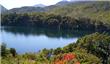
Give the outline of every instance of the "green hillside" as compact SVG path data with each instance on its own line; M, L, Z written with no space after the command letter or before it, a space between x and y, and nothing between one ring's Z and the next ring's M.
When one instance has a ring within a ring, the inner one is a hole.
M36 11L32 12L33 9L29 9L28 11L26 12L23 7L22 9L19 8L17 8L17 12L18 10L21 11L21 10L23 11L19 13L20 14L16 13L6 14L2 15L2 20L1 25L6 26L31 26L44 27L58 29L67 29L65 30L69 29L71 30L75 29L90 30L101 31L99 30L104 31L110 31L110 2L106 1L83 1L78 2L68 2L68 5L67 3L66 5L64 1L64 6L56 5L58 4L50 6L42 8L44 9L42 10L47 10L42 12L40 11ZM25 11L25 13L21 13L24 11ZM62 1L61 5L63 3ZM30 10L32 11L28 12ZM37 8L36 10L38 10Z
M58 7L51 10L49 12L57 14L70 16L73 17L77 17L75 18L80 17L85 17L98 20L103 21L105 23L109 23L110 25L110 2L106 1L91 1L93 2L89 1L84 1L86 2L74 2L69 4L62 7Z

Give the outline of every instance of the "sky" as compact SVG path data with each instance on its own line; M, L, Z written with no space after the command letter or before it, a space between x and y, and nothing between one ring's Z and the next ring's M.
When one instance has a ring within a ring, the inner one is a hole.
M58 2L63 0L60 0L0 0L0 4L4 6L5 8L10 9L24 6L32 6L38 4L43 4L49 6L47 5L52 5L57 3ZM64 0L65 1L71 1L69 0Z

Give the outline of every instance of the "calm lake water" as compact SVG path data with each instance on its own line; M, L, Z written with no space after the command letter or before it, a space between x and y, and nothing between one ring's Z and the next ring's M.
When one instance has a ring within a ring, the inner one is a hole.
M76 42L78 38L79 38L85 35L90 34L93 32L84 31L80 31L76 30L72 31L68 30L63 31L65 30L54 30L53 28L53 30L41 28L37 28L21 27L2 27L1 30L1 38L2 38L1 42L5 43L7 46L7 47L11 48L15 48L17 52L21 54L21 53L32 52L37 52L42 49L46 48L49 49L54 48L52 49L59 47L63 47L69 44L70 43Z

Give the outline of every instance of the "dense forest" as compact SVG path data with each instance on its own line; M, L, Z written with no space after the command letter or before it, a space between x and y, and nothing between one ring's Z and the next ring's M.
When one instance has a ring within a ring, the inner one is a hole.
M1 47L1 55L2 61L1 59L2 64L8 64L6 63L11 64L109 64L110 62L110 36L109 36L105 33L101 34L99 33L95 33L93 34L84 36L84 37L77 39L79 40L75 43L72 43L62 48L58 47L60 48L53 49L49 49L43 48L45 49L41 50L37 53L31 53L21 54L17 54L16 50L13 48L7 48L5 44L2 44Z
M73 18L69 16L65 16L52 14L42 13L28 13L20 14L12 13L14 14L10 13L12 14L6 14L1 16L2 18L2 20L1 25L4 26L22 26L33 27L31 26L38 27L42 27L56 29L62 29L75 30L73 29L87 30L102 31L109 31L110 29L110 25L101 21L95 20L88 18L83 17Z

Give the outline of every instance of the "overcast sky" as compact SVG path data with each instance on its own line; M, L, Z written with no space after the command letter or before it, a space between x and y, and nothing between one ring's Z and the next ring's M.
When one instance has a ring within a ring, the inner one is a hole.
M5 8L10 9L18 7L27 6L32 6L38 4L51 5L55 4L60 1L63 1L61 0L0 0L0 4L4 6ZM70 0L66 0L68 1L70 1ZM63 0L65 1L67 1L65 0Z

